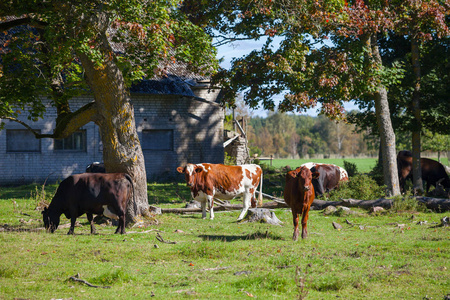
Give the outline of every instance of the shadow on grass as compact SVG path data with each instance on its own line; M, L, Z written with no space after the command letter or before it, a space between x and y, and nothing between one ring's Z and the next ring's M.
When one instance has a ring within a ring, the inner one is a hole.
M0 233L7 232L46 232L45 228L43 227L32 226L22 225L10 225L6 224L2 226L0 226Z
M200 235L199 237L203 239L205 241L216 241L231 242L245 240L259 240L264 239L279 240L283 240L285 239L281 237L268 232L263 232L257 231L257 232L245 235L240 235L242 236L236 235Z
M189 202L192 198L191 194L190 189L185 183L176 183L153 183L147 185L148 189L148 199L150 205L167 204L171 204L184 203Z

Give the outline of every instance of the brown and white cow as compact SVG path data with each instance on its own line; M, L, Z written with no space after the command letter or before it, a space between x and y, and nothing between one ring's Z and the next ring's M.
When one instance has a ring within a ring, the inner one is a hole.
M307 223L310 207L314 200L315 196L314 187L312 183L313 178L317 178L320 174L316 172L313 173L308 167L303 166L291 171L286 174L286 182L284 192L284 199L286 203L292 210L294 230L293 236L293 240L296 241L299 235L299 215L302 215L301 225L302 223L302 239L307 238Z
M422 177L422 181L426 181L426 192L428 192L431 185L436 187L439 182L446 190L450 189L450 179L445 170L444 166L437 161L431 159L425 158L421 158L420 161ZM405 190L405 184L407 179L412 179L412 152L405 150L398 152L397 158L397 162L399 178L400 188L403 193Z
M257 165L251 164L235 166L231 166L220 164L211 164L207 163L197 164L189 164L183 167L181 166L177 168L178 172L184 174L187 184L191 189L191 193L193 198L201 203L202 211L202 218L206 218L206 203L208 203L208 207L210 211L210 219L214 219L213 202L215 197L222 200L229 200L242 195L243 197L243 208L238 218L238 221L243 219L250 206L256 207L256 200L254 196L258 186L260 185L259 202L262 206L262 186L263 178L262 169Z
M115 233L125 234L125 215L128 201L134 194L134 187L132 179L128 174L120 173L110 173L106 174L98 173L84 173L70 176L61 182L49 206L42 211L43 217L43 221L46 229L53 233L58 228L61 214L71 219L71 225L68 234L73 234L76 218L86 213L91 226L91 235L96 233L93 221L93 214L98 215L102 214L107 217L120 220Z
M332 164L326 164L309 162L302 165L308 168L313 172L319 172L320 176L312 180L315 190L315 196L321 195L330 191L338 187L340 182L348 181L348 174L346 170L336 165Z

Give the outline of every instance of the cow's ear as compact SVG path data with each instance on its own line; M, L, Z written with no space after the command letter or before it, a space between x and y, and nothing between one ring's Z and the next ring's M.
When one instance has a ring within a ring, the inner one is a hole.
M180 166L180 167L177 168L177 171L180 173L184 173L184 169L186 168Z
M200 173L203 169L201 166L197 166L195 169L196 174L197 173Z
M320 173L318 172L313 172L312 174L312 178L315 179L319 178Z
M296 168L295 170L291 171L293 173L290 173L294 176L293 177L297 178L299 176L300 172L300 167Z

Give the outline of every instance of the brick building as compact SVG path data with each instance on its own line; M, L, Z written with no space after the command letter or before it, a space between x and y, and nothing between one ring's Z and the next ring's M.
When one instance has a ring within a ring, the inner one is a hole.
M203 162L222 163L224 158L223 139L223 128L224 112L217 100L219 89L210 89L208 82L192 80L185 81L177 77L169 77L163 80L143 82L131 88L131 100L134 106L136 125L144 155L148 181L178 178L176 167L187 162L198 163ZM95 161L102 161L102 146L98 127L92 121L64 140L37 139L19 123L1 119L5 124L5 128L0 133L0 184L21 184L30 182L57 181L65 178L72 174L84 172L87 165ZM43 119L36 122L29 122L24 115L22 120L29 123L32 128L43 133L52 133L55 126L56 110L48 100L47 111ZM73 111L93 100L91 95L72 99L70 104Z

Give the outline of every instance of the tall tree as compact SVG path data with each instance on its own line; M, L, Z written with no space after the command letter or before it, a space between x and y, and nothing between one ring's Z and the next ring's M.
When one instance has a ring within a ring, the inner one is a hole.
M223 40L238 39L242 36L258 39L262 36L268 37L263 48L244 57L235 59L230 70L220 72L218 77L225 89L230 91L230 97L237 91L244 91L245 101L252 106L262 105L267 109L274 110L273 96L277 94L285 94L284 99L279 106L280 111L295 111L302 112L321 103L321 113L335 120L343 120L343 102L363 98L370 99L374 103L381 137L385 181L390 195L400 194L396 165L395 138L391 123L385 82L389 77L380 59L377 35L393 28L392 15L384 4L372 1L367 5L360 0L350 3L345 0L329 1L287 0L281 1L260 0L260 1L242 1L213 1L215 10L222 17L205 20L205 14L192 12L192 19L206 23L220 32L231 29L233 36L225 36ZM282 43L275 50L272 43L275 36L282 37Z
M445 21L446 16L450 16L450 1L424 0L420 1L414 0L403 1L398 7L397 14L399 17L399 25L396 29L397 34L401 34L406 36L410 39L411 47L411 63L413 74L413 90L411 104L414 120L412 135L413 170L413 184L414 188L423 191L423 187L420 162L422 122L421 101L421 84L422 80L421 63L421 45L432 39L441 39L450 35L450 30Z
M31 130L30 126L18 119L19 112L28 109L30 119L35 120L43 115L45 109L41 96L49 96L58 112L56 127L51 135L35 133L36 137L64 138L89 122L95 122L100 128L105 166L108 172L124 172L131 175L135 183L135 202L128 206L127 219L130 223L148 212L147 186L144 158L136 130L133 107L130 102L129 88L133 81L164 75L166 66L177 61L185 63L192 71L207 74L216 67L215 52L211 45L211 39L198 27L192 24L179 10L179 0L147 1L143 0L119 1L76 1L13 0L0 2L0 29L7 32L3 51L0 81L0 117L20 122ZM69 101L72 96L85 92L87 86L92 93L95 101L73 112L69 109Z

